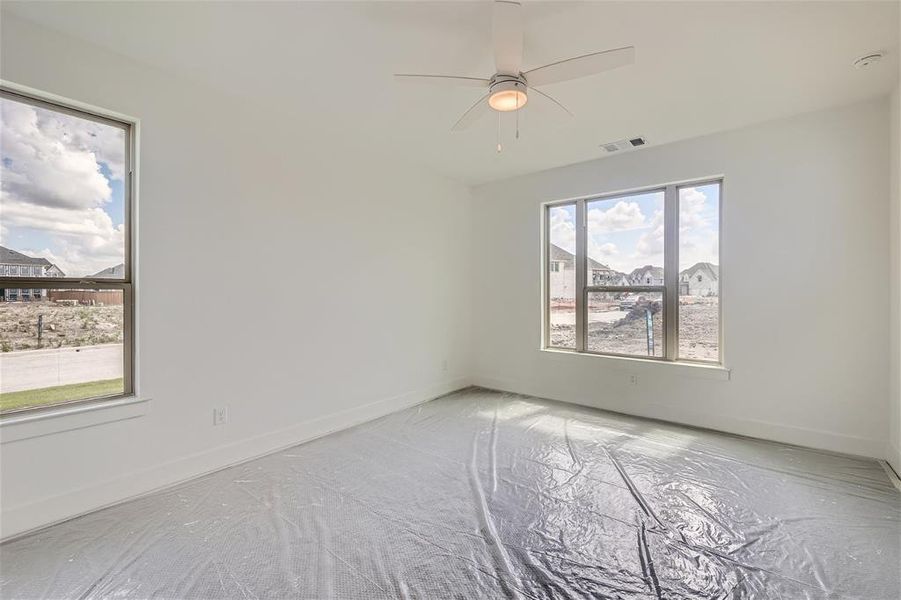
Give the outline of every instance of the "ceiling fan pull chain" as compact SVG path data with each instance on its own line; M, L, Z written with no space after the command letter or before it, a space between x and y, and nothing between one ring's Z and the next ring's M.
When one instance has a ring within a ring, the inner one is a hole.
M515 140L519 140L520 135L519 134L519 124L520 118L519 120L520 110L519 101L517 98L517 109L515 112L516 119L516 123L515 128L516 126L515 135Z
M500 125L501 115L498 111L497 118L497 134L496 138L497 142L496 150L498 154L502 152L501 135L501 129Z

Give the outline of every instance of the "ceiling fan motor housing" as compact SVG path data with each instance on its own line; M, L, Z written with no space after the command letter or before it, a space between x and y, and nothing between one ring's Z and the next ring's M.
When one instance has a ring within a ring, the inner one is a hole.
M501 74L497 74L492 77L489 86L489 105L495 110L503 112L517 110L523 107L527 101L527 83L525 79L522 75L517 76Z

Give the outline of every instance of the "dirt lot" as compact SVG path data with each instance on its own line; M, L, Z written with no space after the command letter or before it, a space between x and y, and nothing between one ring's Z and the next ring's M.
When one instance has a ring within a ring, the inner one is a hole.
M718 361L719 332L718 328L719 306L717 298L702 298L690 302L680 301L679 316L679 336L680 345L679 352L680 358L699 360Z
M648 356L647 322L644 316L628 314L625 318L609 321L589 317L587 349L592 352ZM552 345L560 347L574 347L575 339L575 326L568 325L552 325L551 330ZM656 314L653 322L654 356L663 356L663 336L661 315Z
M681 359L717 361L718 357L718 299L682 297L680 301L679 320L680 342L679 355ZM598 318L589 317L588 338L588 351L648 356L647 328L645 319L634 314L608 323ZM559 347L574 347L575 341L574 311L563 309L554 315L553 320L561 324L551 326L551 345ZM663 343L662 320L658 313L654 318L654 356L663 356Z
M123 342L123 306L66 306L44 301L42 302L0 302L0 351L6 352L44 348L72 347ZM43 314L43 330L40 345L38 341L38 318Z

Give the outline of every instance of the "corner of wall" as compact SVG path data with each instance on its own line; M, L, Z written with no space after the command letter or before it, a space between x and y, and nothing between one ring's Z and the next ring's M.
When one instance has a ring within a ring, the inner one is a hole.
M890 226L890 313L889 317L890 329L890 369L889 402L890 434L886 457L897 473L901 473L901 83L898 83L891 95L890 110Z

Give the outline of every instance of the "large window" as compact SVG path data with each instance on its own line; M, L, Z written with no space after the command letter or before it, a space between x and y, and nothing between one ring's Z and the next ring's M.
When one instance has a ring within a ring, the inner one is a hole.
M545 321L544 347L571 351L662 360L721 363L719 227L722 181L713 181L669 186L639 192L549 204L545 208Z
M133 125L0 88L0 413L5 414L74 402L118 397L133 393L133 303L131 244Z

